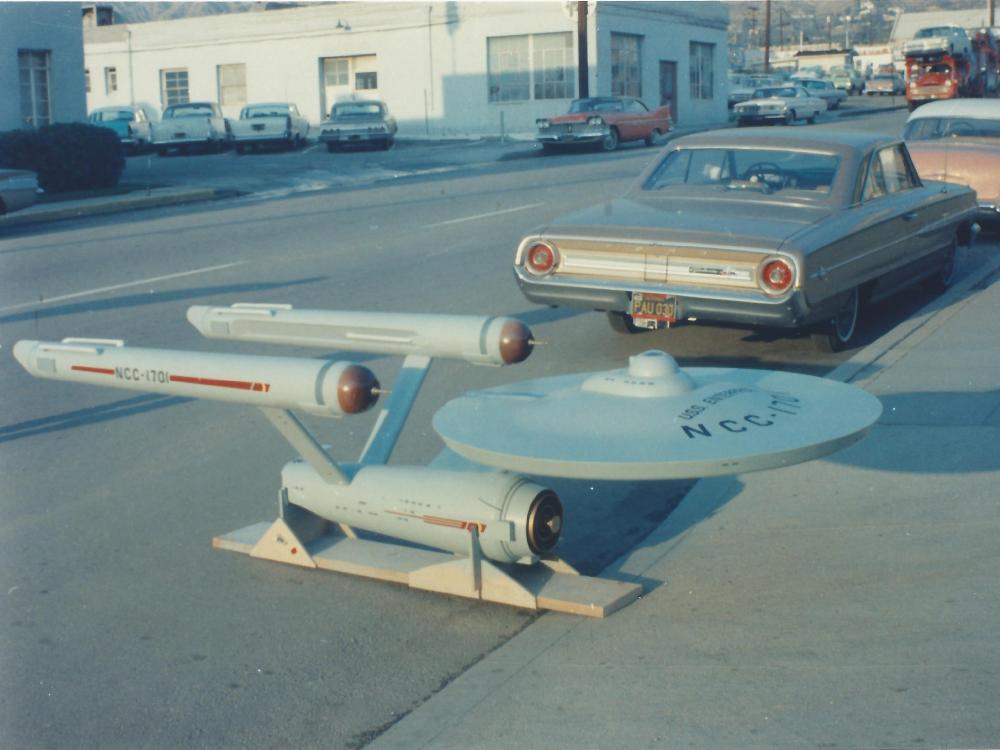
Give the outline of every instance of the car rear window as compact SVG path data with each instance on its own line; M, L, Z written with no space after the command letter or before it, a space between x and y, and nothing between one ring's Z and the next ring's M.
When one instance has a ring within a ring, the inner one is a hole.
M832 154L741 148L683 148L669 152L642 187L643 191L656 191L682 187L701 186L727 191L745 190L770 194L781 191L808 191L814 194L826 195L831 192L839 164L839 157Z
M95 112L93 117L94 121L108 122L111 121L132 121L134 116L131 110L116 110L114 111Z
M909 141L930 140L948 137L960 137L964 136L1000 138L1000 119L993 120L957 117L924 117L911 120L904 125L903 139Z
M163 117L167 119L189 117L201 117L210 116L213 114L211 106L187 105L177 105L169 108L165 111Z
M247 107L241 112L241 119L245 119L280 116L285 116L289 114L289 110L287 105L272 105L268 106L260 105Z
M336 118L341 117L366 116L379 115L383 112L380 104L369 102L359 102L356 103L335 104L332 115Z

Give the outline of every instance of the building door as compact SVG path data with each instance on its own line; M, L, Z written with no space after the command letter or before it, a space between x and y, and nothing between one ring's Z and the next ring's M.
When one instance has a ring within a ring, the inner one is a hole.
M660 101L660 106L670 105L671 115L674 123L678 123L677 96L677 64L673 61L663 61L661 60L659 64L660 74L659 79Z
M336 101L350 98L379 99L376 55L365 55L352 57L320 58L321 74L321 106L325 117L329 114L331 107Z

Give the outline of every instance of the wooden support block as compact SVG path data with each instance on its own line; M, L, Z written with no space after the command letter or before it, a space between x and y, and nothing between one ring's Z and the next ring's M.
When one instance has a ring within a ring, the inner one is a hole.
M561 572L542 565L522 565L500 566L484 559L480 559L478 584L471 558L406 545L342 536L332 524L327 534L307 543L295 554L291 554L291 544L302 539L286 524L262 522L213 538L215 548L252 555L255 550L269 552L257 557L300 565L307 559L313 564L304 566L403 584L417 589L505 604L535 610L549 610L589 617L603 618L637 599L643 592L641 585ZM276 534L281 534L284 543L277 542Z

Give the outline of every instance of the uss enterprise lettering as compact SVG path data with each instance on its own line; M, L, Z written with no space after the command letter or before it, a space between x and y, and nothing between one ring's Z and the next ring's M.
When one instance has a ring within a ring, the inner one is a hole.
M764 414L749 413L738 418L720 420L714 425L700 422L696 425L680 425L687 438L692 439L700 436L707 437L719 434L717 427L729 433L743 433L754 427L768 427L774 425L776 419L780 419L782 415L797 415L802 405L800 399L787 394L770 392L765 395L771 397ZM691 405L678 415L679 419L690 421L707 411L709 407L717 404L743 393L751 392L750 388L743 387L724 390L706 397L700 403Z

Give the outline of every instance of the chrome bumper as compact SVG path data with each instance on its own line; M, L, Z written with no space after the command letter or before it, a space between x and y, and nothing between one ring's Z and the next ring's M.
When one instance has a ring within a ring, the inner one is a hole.
M839 298L835 297L825 302L821 308L812 308L807 304L803 290L798 290L778 298L768 298L761 294L635 283L625 288L619 285L594 280L580 281L563 281L549 277L534 277L519 268L514 268L515 278L522 293L531 302L550 306L624 312L630 309L630 293L635 292L666 294L676 298L679 320L692 319L777 327L795 327L829 317L839 304Z

